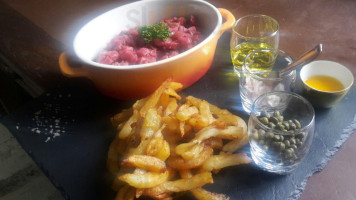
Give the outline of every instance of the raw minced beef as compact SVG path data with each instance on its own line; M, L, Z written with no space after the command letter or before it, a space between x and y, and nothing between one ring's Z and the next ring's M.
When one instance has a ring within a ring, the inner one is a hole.
M153 62L169 58L191 48L200 42L202 39L201 33L197 30L198 22L196 17L192 15L188 20L183 17L175 17L162 20L168 27L171 33L169 38L165 40L161 39L155 39L149 43L145 43L143 39L139 37L138 28L137 28L124 31L110 41L106 48L100 52L96 59L97 62L104 64L114 65L118 66L150 63Z

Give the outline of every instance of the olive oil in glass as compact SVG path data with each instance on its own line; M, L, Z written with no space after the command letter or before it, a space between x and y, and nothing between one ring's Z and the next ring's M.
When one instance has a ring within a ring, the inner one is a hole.
M258 49L271 48L273 47L265 43L244 42L236 46L231 48L231 56L234 67L238 68L238 70L241 70L245 57L254 50ZM270 52L259 52L259 53L255 55L255 65L253 68L259 69L263 69L268 68L270 67L272 63L270 61L271 57Z

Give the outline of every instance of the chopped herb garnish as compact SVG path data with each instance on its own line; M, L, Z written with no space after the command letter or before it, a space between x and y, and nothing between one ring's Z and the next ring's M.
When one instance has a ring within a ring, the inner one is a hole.
M152 26L148 25L143 26L139 28L138 27L138 32L141 38L147 43L148 43L154 40L155 39L161 39L166 40L170 35L170 31L168 27L165 23L161 22L158 23L153 25Z

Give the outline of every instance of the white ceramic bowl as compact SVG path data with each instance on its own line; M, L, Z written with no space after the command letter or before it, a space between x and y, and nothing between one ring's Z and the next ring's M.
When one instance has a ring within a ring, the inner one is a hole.
M354 78L352 72L346 67L336 62L324 60L318 60L320 61L315 61L308 64L303 67L300 72L300 77L303 83L303 94L314 106L319 107L323 107L327 108L331 107L342 99L347 93L353 84ZM319 75L330 76L340 81L343 85L344 89L339 91L333 92L328 92L319 90L312 87L305 83L307 79L313 76L317 76Z

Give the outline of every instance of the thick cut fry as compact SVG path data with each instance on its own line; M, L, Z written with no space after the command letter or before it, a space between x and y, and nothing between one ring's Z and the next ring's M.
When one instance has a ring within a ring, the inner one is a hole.
M202 186L209 183L213 183L213 181L212 176L210 172L205 172L198 174L193 176L193 177L185 179L181 179L174 181L168 181L161 184L153 188L145 189L144 194L152 197L153 198L160 198L161 195L164 194L175 192L180 192L189 190L201 187Z
M110 118L110 120L113 126L116 127L121 123L128 120L133 113L133 109L131 108L127 109L124 109L119 113Z
M199 142L203 141L212 137L216 137L224 139L228 139L232 140L235 139L242 138L244 133L243 134L243 130L241 127L231 126L230 126L225 129L218 129L211 126L208 126L198 132L193 140L194 141L199 141Z
M132 116L130 117L121 130L118 135L120 139L124 139L130 136L133 132L133 124L134 124L138 121L139 115L137 111L134 111Z
M117 138L115 138L113 142L111 144L109 148L108 155L107 163L107 167L108 169L111 174L116 174L119 170L119 164L118 166L119 160L119 154L122 153L123 153L123 149L125 149L126 144Z
M202 143L196 143L192 142L190 143L184 143L177 146L176 145L175 151L177 155L179 155L185 160L195 159L198 156L200 156L200 154L203 150L204 148L204 144Z
M145 117L149 109L154 108L157 104L162 94L166 89L169 85L169 83L170 82L166 81L162 83L162 84L154 93L150 95L145 103L142 107L140 111L140 113L141 117Z
M129 174L131 173L125 174L119 177L120 180L123 181L136 188L151 188L156 186L166 181L169 175L169 172L166 170L165 172L159 173L149 172L142 174Z
M229 142L223 146L221 154L230 154L234 152L240 148L244 146L248 143L248 137L247 135L245 136L241 139L236 139Z
M175 90L171 88L167 88L165 91L165 95L166 94L170 96L174 97L179 100L182 98L177 94Z
M134 200L135 196L135 189L127 185L126 185L122 187L117 194L115 198L115 200Z
M251 162L251 160L246 154L242 153L238 154L232 154L214 155L212 156L204 162L200 169L202 171L209 171L216 170L230 166L232 166L242 164L247 164Z
M148 110L142 126L140 134L141 138L141 140L145 140L151 138L151 136L160 128L161 118L159 114L158 116L157 110L152 108Z
M186 160L179 156L171 157L168 160L168 165L173 168L180 170L189 169L198 167L204 163L211 155L213 153L213 149L211 147L205 146L203 151L201 151L200 155L194 159L188 160Z
M163 137L156 137L151 140L147 147L146 154L152 156L154 156L160 159L160 160L165 161L170 155L170 147L167 141L165 141Z
M224 194L221 194L210 192L202 188L197 188L192 190L191 189L192 194L199 200L229 200L230 198L225 196Z
M230 199L223 194L219 194L211 192L208 191L202 188L197 188L190 190L193 195L199 200L228 200ZM193 175L190 170L180 170L179 172L181 177L185 179L191 178Z
M164 172L166 169L166 163L161 160L155 157L144 155L132 155L122 161L122 164L127 164L136 167L154 172Z
M166 116L166 117L172 114L173 113L175 113L178 107L177 100L175 98L171 98L170 97L169 102L164 112L164 116Z

